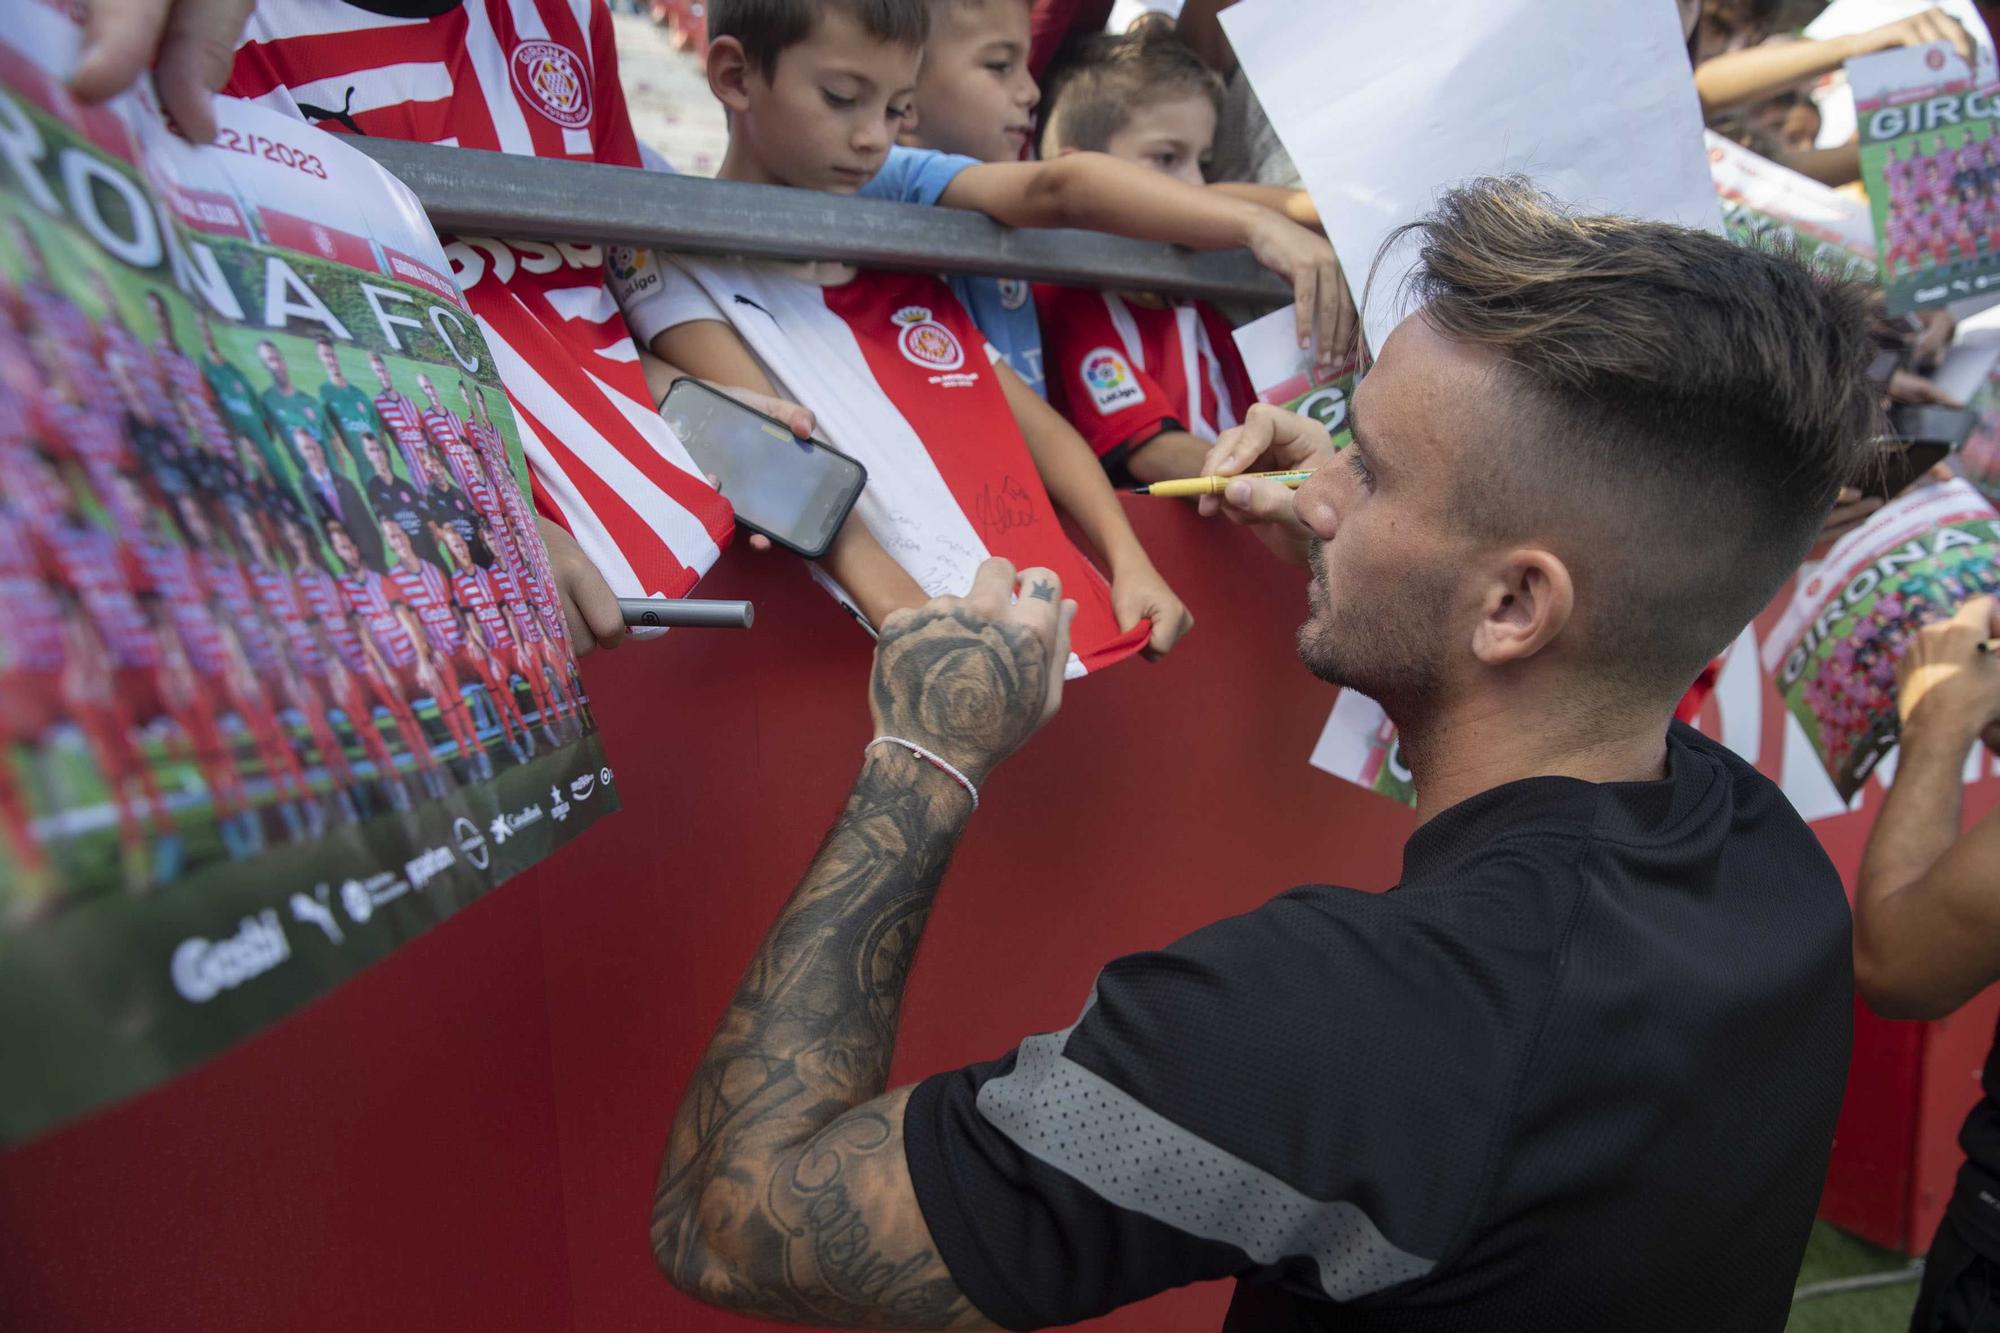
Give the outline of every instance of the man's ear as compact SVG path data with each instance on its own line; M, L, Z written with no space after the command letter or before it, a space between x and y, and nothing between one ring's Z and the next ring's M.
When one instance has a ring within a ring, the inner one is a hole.
M1472 645L1475 656L1491 666L1526 659L1545 649L1567 626L1574 608L1574 582L1562 559L1539 547L1522 547L1509 552L1497 563L1481 598L1480 617L1474 629Z
M740 114L748 111L750 101L749 84L753 71L740 40L729 35L713 39L704 60L710 91L729 112Z

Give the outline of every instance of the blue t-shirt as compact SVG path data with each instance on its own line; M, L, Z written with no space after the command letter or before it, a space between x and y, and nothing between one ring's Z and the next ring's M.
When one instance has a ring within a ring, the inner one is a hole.
M1029 286L1025 280L960 275L946 281L984 335L1008 360L1015 371L1037 394L1046 397L1042 361L1042 341ZM978 163L978 159L931 150L894 146L880 172L858 191L861 197L933 206L959 172Z

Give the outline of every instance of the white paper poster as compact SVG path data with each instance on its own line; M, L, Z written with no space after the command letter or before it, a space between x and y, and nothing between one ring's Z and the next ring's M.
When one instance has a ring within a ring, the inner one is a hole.
M1351 274L1364 275L1390 231L1427 213L1440 191L1475 176L1521 172L1566 203L1590 210L1666 220L1720 232L1721 223L1702 138L1702 124L1675 7L1664 2L1603 4L1603 0L1430 0L1416 8L1406 0L1355 0L1303 10L1289 0L1244 0L1220 18L1246 73L1325 221L1327 233ZM1379 350L1403 312L1398 292L1415 250L1407 242L1382 262L1363 318L1369 346Z

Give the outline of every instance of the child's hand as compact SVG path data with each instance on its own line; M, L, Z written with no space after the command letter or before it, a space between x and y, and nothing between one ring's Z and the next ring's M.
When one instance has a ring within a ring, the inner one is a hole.
M1250 250L1259 263L1294 286L1298 336L1301 347L1313 346L1317 371L1327 375L1352 347L1357 333L1357 315L1341 266L1328 240L1275 213L1265 213L1248 238Z
M596 647L615 648L628 634L614 593L571 534L557 524L537 514L537 527L548 550L550 569L555 578L574 653L580 658Z
M1129 629L1143 619L1151 620L1152 632L1143 654L1154 661L1163 656L1193 627L1193 616L1150 563L1140 562L1115 573L1111 590L1114 613L1121 631Z

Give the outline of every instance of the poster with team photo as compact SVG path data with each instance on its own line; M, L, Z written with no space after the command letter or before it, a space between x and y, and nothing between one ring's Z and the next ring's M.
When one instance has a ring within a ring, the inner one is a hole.
M1980 491L1988 500L2000 502L2000 358L1994 358L1990 367L1978 380L1976 388L1964 398L1966 407L1974 414L1974 424L1960 448L1949 460L1954 471Z
M1878 265L1871 213L1863 203L1758 154L1714 132L1705 131L1709 158L1726 233L1737 243L1758 246L1774 244L1796 250L1808 262L1837 277L1872 283L1878 278Z
M2000 143L1993 138L2000 85L1975 86L1969 67L1945 43L1884 51L1852 60L1846 67L1859 118L1862 177L1869 198L1882 281L1890 315L1937 306L2000 288Z
M1343 358L1328 375L1318 374L1309 350L1298 347L1295 306L1286 306L1233 330L1238 350L1259 400L1310 417L1326 427L1338 448L1352 439L1347 419L1359 367L1359 357Z
M1896 665L1908 640L1920 626L1953 613L1964 600L2000 589L2000 514L1966 481L1956 478L1908 490L1835 545L1818 565L1802 572L1788 606L1761 647L1761 664L1807 736L1842 799L1850 798L1897 741L1898 721L1895 700Z
M198 150L171 133L146 92L85 109L61 89L78 33L48 7L17 11L0 37L0 164L0 1142L16 1141L167 1077L316 997L568 840L617 804L528 499L517 429L485 344L413 195L337 139L243 102L222 103L218 143Z

